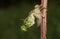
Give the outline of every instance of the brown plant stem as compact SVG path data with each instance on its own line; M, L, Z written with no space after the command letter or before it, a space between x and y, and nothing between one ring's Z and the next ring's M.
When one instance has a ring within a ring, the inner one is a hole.
M47 18L47 0L41 0L42 7L44 7L44 9L42 11L43 16L42 19L41 30L41 39L46 39L47 27L46 28Z

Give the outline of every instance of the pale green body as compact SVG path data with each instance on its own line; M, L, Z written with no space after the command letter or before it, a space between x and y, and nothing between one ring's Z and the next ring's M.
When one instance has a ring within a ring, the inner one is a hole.
M29 15L24 21L24 25L21 26L21 29L25 31L28 31L26 30L35 24L35 16L34 18L33 14Z
M26 30L35 24L35 18L37 18L37 21L38 27L41 23L41 15L39 7L36 8L30 12L29 16L24 20L24 24L21 26L21 30L26 31L28 31Z

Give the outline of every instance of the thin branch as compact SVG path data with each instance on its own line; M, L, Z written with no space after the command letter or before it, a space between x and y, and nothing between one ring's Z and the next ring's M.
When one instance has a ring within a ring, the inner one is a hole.
M42 10L42 15L43 13L44 18L42 18L41 30L41 39L46 39L46 35L47 31L46 25L47 21L46 22L47 18L47 0L41 0L41 3L42 5L45 9Z

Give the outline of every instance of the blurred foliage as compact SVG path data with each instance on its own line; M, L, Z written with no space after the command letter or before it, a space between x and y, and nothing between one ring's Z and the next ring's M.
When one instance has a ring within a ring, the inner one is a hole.
M32 28L31 26L31 30L30 28L27 32L24 32L20 30L20 25L23 24L19 22L21 22L20 19L24 19L28 14L29 11L33 9L35 4L40 4L41 3L40 0L0 0L0 39L40 39L40 28L36 26L36 23ZM49 0L48 3L48 7L47 20L47 39L60 39L60 0Z

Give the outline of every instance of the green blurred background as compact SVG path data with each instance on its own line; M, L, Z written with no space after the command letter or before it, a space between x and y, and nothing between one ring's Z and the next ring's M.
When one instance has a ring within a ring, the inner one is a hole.
M29 29L28 30L27 32L24 32L20 30L20 26L22 23L23 22L19 19L23 19L27 17L30 10L31 11L33 9L35 4L40 4L41 2L41 0L0 0L0 39L40 39L40 28L36 26L36 24ZM48 7L47 20L47 39L60 39L60 20L59 22L60 18L60 0L48 0Z

